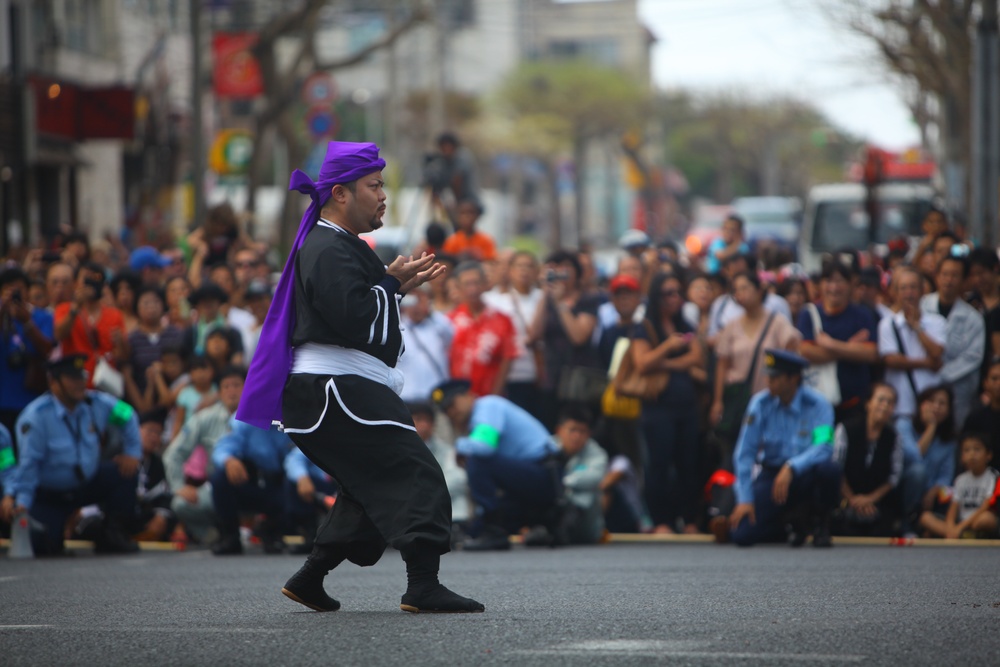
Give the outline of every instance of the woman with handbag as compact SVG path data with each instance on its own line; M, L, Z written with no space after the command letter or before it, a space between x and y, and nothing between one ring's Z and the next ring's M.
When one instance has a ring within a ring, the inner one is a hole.
M646 501L657 533L673 533L679 520L685 533L697 533L698 474L699 450L697 397L692 372L702 367L704 360L700 344L682 314L683 286L679 278L672 274L657 274L650 283L646 320L637 326L630 352L636 367L642 374L670 374L665 387L654 399L644 401L641 422L647 449L645 480ZM671 470L675 473L675 482L671 484Z
M598 296L583 293L580 286L582 266L576 254L565 250L553 252L546 260L543 275L543 297L539 302L533 317L530 341L541 340L544 352L544 371L541 386L541 420L550 432L554 431L557 413L567 404L585 404L596 412L606 383L606 374L601 368L596 349L592 341L597 320Z
M714 399L709 418L722 445L726 448L723 452L723 465L730 470L732 449L739 434L747 404L754 394L767 388L763 358L765 349L781 349L798 353L801 337L797 329L782 315L767 312L763 305L766 291L758 276L750 271L735 275L733 282L733 296L745 313L727 324L719 334L716 344L716 364L714 386Z

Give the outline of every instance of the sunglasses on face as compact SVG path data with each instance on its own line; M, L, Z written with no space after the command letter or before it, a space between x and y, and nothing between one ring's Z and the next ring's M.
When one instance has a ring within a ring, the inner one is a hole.
M659 293L662 298L675 297L680 296L680 292L677 290L664 290Z

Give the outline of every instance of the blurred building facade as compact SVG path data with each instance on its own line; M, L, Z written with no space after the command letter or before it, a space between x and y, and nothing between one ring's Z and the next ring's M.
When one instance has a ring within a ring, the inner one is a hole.
M93 239L119 232L144 195L139 192L144 186L175 182L178 151L177 127L189 104L186 96L189 45L182 3L141 0L0 0L0 121L5 129L0 158L1 204L5 243L33 243L54 238L72 228L86 230Z
M651 86L651 51L656 39L639 18L637 0L435 0L436 18L405 34L393 47L379 53L359 65L335 74L342 95L355 95L365 105L368 131L403 166L405 182L417 182L426 151L432 149L433 136L450 126L448 108L456 96L487 105L499 84L521 63L535 60L584 59L618 70L636 80ZM633 196L625 182L617 159L608 159L609 144L592 145L588 180L591 184L587 219L581 233L588 237L615 236L630 224ZM351 2L346 13L330 14L321 27L316 44L324 60L343 57L392 28L392 16L366 1Z
M214 184L214 174L194 174L190 160L192 42L187 0L0 0L0 213L5 243L49 241L67 228L84 229L93 240L126 227L146 241L191 223L191 187ZM335 72L337 88L365 117L363 135L377 140L402 169L401 182L412 185L419 181L424 156L437 132L450 128L448 100L456 96L481 103L519 63L540 59L585 57L649 83L652 36L639 20L636 0L430 0L434 16L361 64ZM321 16L315 43L321 61L352 53L391 30L406 3L343 0L329 3ZM265 0L202 0L202 24L197 32L205 54L215 33L258 30L276 15L297 5ZM210 57L206 56L200 75L206 95L202 110L204 146L225 126L233 125L233 108L252 118L254 104L228 105L211 98ZM594 172L589 176L604 185L617 179L614 175ZM292 53L294 40L278 51ZM606 214L610 207L605 203L594 207Z

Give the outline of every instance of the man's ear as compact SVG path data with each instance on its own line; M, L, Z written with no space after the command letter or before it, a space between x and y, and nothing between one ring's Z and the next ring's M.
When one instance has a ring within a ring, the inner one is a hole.
M331 191L331 198L341 204L346 203L349 190L341 184L335 184Z

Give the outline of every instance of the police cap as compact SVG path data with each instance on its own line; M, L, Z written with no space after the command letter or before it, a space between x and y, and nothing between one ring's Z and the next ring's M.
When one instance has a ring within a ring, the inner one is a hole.
M797 375L802 373L805 368L809 366L809 361L800 355L785 350L775 349L766 349L764 358L766 373L771 376L783 374Z
M470 391L471 387L471 383L467 380L461 379L452 379L444 382L434 389L431 395L431 399L435 406L442 410L447 410L458 396L462 395Z
M70 376L80 378L86 377L86 371L85 369L88 358L86 354L70 354L61 357L48 363L48 372L54 377Z

